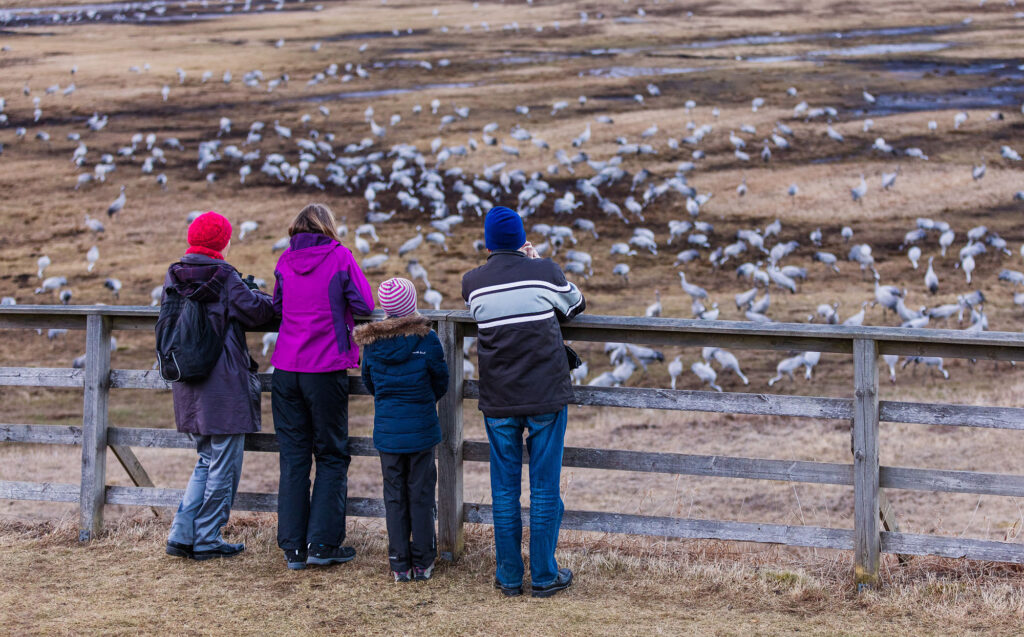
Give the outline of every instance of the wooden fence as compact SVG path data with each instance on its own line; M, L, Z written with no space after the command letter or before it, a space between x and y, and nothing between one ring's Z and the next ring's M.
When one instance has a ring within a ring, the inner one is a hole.
M854 382L850 398L633 388L576 387L574 403L583 405L836 419L852 422L852 464L845 464L566 447L563 465L574 467L853 486L855 497L853 530L846 529L647 516L589 511L565 511L562 528L682 538L704 538L854 550L855 581L860 588L877 584L881 552L1024 563L1024 544L898 532L888 513L882 488L1024 497L1024 475L879 466L879 421L1024 430L1024 409L878 400L878 357L882 354L937 356L1010 361L1024 359L1024 334L795 324L583 316L562 327L565 338L578 341L615 342L665 346L699 346L849 354L853 356ZM100 306L0 306L0 329L65 329L86 331L85 369L0 367L0 385L83 388L83 426L0 424L0 442L78 445L82 447L81 484L0 481L0 499L24 499L80 503L80 540L87 541L102 529L104 504L175 507L183 491L155 487L131 449L135 447L192 448L190 437L168 429L108 426L109 389L168 389L156 371L111 369L111 333L115 330L153 330L156 308ZM451 372L449 389L439 406L444 439L438 450L438 545L443 556L455 560L463 550L463 523L492 524L491 506L463 501L463 462L488 462L489 443L463 440L462 401L479 397L478 383L463 379L463 338L476 334L474 322L466 311L423 312L436 324ZM235 506L238 510L276 511L276 493L239 493ZM135 483L135 487L107 486L105 461L108 446ZM349 515L383 517L383 502L378 498L349 498ZM248 451L277 452L273 434L250 434L245 442ZM352 455L376 456L370 438L351 438ZM356 375L350 381L352 394L367 393ZM263 390L269 391L270 375L262 375Z

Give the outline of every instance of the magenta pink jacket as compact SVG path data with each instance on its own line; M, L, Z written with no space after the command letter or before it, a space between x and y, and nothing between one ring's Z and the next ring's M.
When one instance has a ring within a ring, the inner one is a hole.
M292 237L289 248L280 257L275 272L274 308L282 318L279 334L271 362L274 367L286 371L312 373L331 372L359 367L359 350L351 336L355 315L368 315L373 311L374 305L371 287L348 249L339 243L319 234L300 233Z

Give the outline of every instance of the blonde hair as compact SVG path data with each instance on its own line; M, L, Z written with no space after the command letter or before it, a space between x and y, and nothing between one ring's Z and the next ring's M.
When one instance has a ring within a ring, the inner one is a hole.
M319 203L311 203L304 207L298 214L289 228L289 237L301 233L307 233L320 234L339 242L334 214L327 205Z

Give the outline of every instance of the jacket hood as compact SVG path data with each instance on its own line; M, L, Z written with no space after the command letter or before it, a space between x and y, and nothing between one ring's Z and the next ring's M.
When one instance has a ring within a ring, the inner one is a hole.
M361 346L365 346L390 338L406 336L425 337L431 331L431 322L420 314L416 313L400 318L389 318L381 321L362 324L354 329L353 337L356 343Z
M308 274L317 268L339 244L335 241L323 235L310 233L298 233L291 238L289 250L281 258L292 270L301 275Z
M202 255L186 255L181 262L173 265L169 269L169 274L171 281L171 286L181 295L197 302L204 303L216 301L220 298L227 277L234 269L224 261L215 259Z
M358 326L354 332L353 337L357 344L365 347L373 344L373 355L388 363L402 362L408 359L412 352L431 331L430 320L417 314L404 317L388 319Z

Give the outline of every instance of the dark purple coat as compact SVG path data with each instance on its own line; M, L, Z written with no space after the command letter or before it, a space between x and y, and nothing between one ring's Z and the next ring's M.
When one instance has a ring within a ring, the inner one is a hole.
M209 318L215 330L225 335L224 351L210 375L202 381L194 383L176 382L171 385L177 429L182 432L205 435L239 434L258 432L261 426L260 387L255 364L249 353L242 328L253 328L267 323L274 318L273 300L269 295L248 289L236 270L224 261L190 253L168 269L164 287L174 287L177 292L206 304ZM212 280L217 272L224 269L230 270L223 286Z

